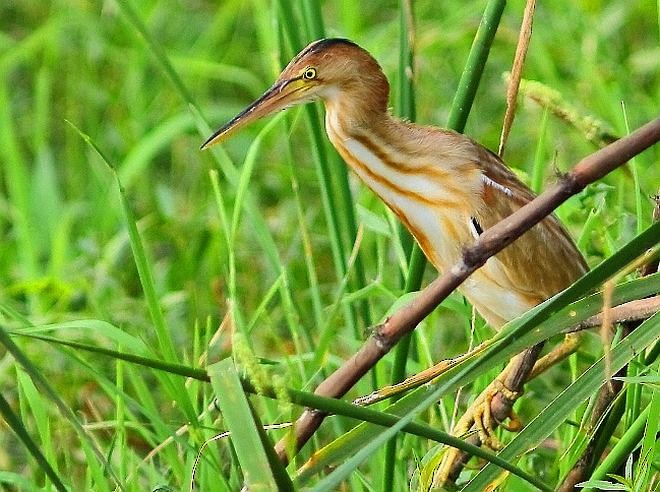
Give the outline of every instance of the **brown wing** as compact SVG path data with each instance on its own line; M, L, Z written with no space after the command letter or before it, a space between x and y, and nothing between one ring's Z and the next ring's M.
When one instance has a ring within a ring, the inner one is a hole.
M502 251L495 256L503 266L509 284L526 293L532 298L537 297L539 302L545 300L568 286L588 269L586 262L568 233L555 215L551 215L535 226ZM532 200L535 195L502 162L499 157L479 145L480 165L485 176L483 191L484 208L478 211L476 219L483 230L487 229L508 216Z

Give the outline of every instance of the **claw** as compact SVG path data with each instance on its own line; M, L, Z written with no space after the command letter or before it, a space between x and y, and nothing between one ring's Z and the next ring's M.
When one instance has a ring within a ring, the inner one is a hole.
M518 416L511 410L508 416L509 422L505 423L496 419L492 412L492 401L497 394L506 399L511 406L522 394L522 392L512 391L499 378L494 380L492 385L486 389L483 395L483 403L474 410L474 422L479 434L480 439L483 444L494 450L498 450L502 448L502 444L496 436L494 432L497 426L500 425L510 431L515 432L522 428L522 423Z
M522 429L523 425L522 421L516 413L512 409L508 417L509 421L506 423L500 423L500 425L510 432L518 432Z
M494 424L496 420L493 415L491 408L492 400L499 390L491 387L485 391L483 401L474 411L474 424L477 429L481 443L493 450L498 450L502 448L502 444L494 432L498 422Z

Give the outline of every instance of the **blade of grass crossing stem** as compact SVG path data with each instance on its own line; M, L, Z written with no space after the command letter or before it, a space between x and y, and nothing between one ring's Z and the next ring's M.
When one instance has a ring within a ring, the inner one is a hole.
M537 478L499 458L491 451L475 446L447 433L421 423L411 423L403 427L409 433L441 443L451 445L491 462L518 476L541 490L548 491L553 490ZM396 424L401 418L390 414L361 407L353 407L357 417L367 422L386 427ZM346 448L339 451L343 452L343 462L354 454L356 447L352 445L344 446L341 437L335 441L336 446ZM305 470L295 478L300 486L306 486L305 481L311 477L312 473Z
M169 333L156 291L153 274L150 263L147 258L145 249L137 227L137 223L115 168L91 138L71 123L67 121L100 158L112 173L118 188L120 201L129 237L129 241L148 308L154 327L161 355L168 361L177 363L178 359L172 338ZM192 422L196 422L196 413L185 389L183 382L167 377L162 381L167 389L171 398L179 403L187 418Z
M0 414L9 427L13 430L17 437L37 462L39 466L44 472L55 488L59 491L66 492L67 489L56 472L50 464L38 446L30 436L21 419L13 411L9 403L0 392Z
M448 123L448 127L459 132L463 131L487 60L490 49L506 3L506 0L490 0L487 5L475 37L451 107ZM408 66L412 67L412 46L402 46L412 38L408 31L412 23L406 19L413 14L406 14L407 0L400 0L401 15L401 54L399 76L406 80ZM419 247L415 242L410 257L410 264L404 288L405 292L412 292L420 288L427 260ZM400 340L397 346L391 380L393 385L404 379L407 359L413 334L411 333ZM387 445L383 477L384 490L391 490L392 485L391 477L396 447L396 439ZM407 83L411 88L405 90L403 81L401 87L402 96L407 96L408 100L402 107L407 109L414 117L414 105L412 83L410 79Z
M245 484L250 490L256 492L277 490L277 485L268 456L252 413L252 410L245 394L232 360L228 358L220 362L210 365L207 370L221 411L228 430L231 434L231 440L243 472Z
M333 441L317 452L313 456L299 471L300 478L304 479L327 468L338 466L342 462L357 448L366 444L377 435L377 430L369 424L359 424L348 433ZM596 293L568 305L554 316L554 324L549 320L536 328L542 337L548 337L561 332L590 317L599 312L602 306L602 293ZM642 298L657 291L660 287L660 273L641 279L636 279L617 286L613 294L612 303L616 305L635 299ZM424 396L428 391L429 386L424 386L408 394L385 409L387 415L403 416L413 408ZM465 361L436 379L433 384L440 384L448 378L451 373L466 365ZM344 450L336 443L341 440ZM529 313L524 316L529 318L533 313ZM524 317L520 321L524 321Z
M410 423L402 428L405 432L441 443L447 444L456 447L495 464L527 481L542 490L552 490L536 478L530 475L523 470L499 458L492 452L467 443L461 439L427 425L419 423ZM298 472L296 480L301 487L308 486L307 482L314 474L322 471L328 466L334 467L336 463L343 462L350 458L363 443L356 443L345 434L334 441L323 449L324 452L316 452L305 465ZM391 414L388 409L385 413L335 400L342 405L348 405L351 411L340 414L362 420L369 425L376 425L382 427L388 427L397 423L401 417ZM333 458L332 462L327 459L330 454Z
M112 357L117 360L126 361L138 365L168 372L172 374L200 381L210 381L206 370L198 368L164 362L158 359L149 358L87 344L40 335L29 335L18 333L27 337L96 354ZM331 398L321 397L315 394L290 388L284 388L292 402L299 405L317 409L331 414L343 416L387 426L399 421L396 416L353 405L347 402ZM75 355L77 352L66 352L88 370L93 372L94 378L101 381L103 387L111 393L119 393L130 405L140 405L129 396L125 394L112 382L97 372L95 367ZM453 437L448 434L416 424L405 431L442 442ZM150 414L148 408L142 409L149 421L153 423L159 421L158 412L155 406L150 405L155 410ZM277 398L277 393L273 387L265 386L263 396L270 398ZM240 380L244 390L250 393L257 392L248 380ZM144 391L138 393L149 393L145 386Z
M390 428L379 433L375 439L355 453L353 457L330 474L313 490L325 490L338 484L362 462L390 439L416 416L437 402L441 396L458 387L470 382L484 371L494 367L527 346L531 346L546 338L534 329L551 314L561 309L608 278L645 251L649 247L655 244L660 223L650 227L630 242L614 255L586 274L568 288L542 304L523 317L524 322L515 321L508 324L494 337L493 342L478 358L453 371L439 383L396 424ZM639 337L636 329L634 338L629 337L623 340L632 345ZM658 337L656 333L651 333L649 344ZM613 353L622 351L620 344Z
M579 405L598 390L606 380L605 376L606 372L605 360L602 358L594 364L556 398L513 439L499 454L503 459L514 460L528 450L537 446L565 421L567 416ZM617 371L652 344L657 342L660 337L660 313L657 313L644 322L627 337L621 340L612 350L609 370L613 373ZM477 475L466 488L466 492L484 490L488 483L495 479L500 470L487 464Z
M124 490L114 470L83 427L70 407L62 400L46 378L23 352L13 341L4 328L0 325L0 342L13 357L23 368L30 377L38 386L41 390L56 406L65 419L68 420L82 441L86 443L92 449L97 460L106 468L108 473L119 487Z

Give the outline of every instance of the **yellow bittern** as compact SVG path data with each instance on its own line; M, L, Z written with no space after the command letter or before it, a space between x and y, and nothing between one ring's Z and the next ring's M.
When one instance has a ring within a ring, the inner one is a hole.
M379 196L411 232L430 262L441 272L458 261L463 249L487 229L533 199L533 194L503 163L498 156L462 134L435 127L418 125L397 119L388 110L389 83L377 61L364 49L346 39L323 39L310 44L291 61L273 85L259 98L210 137L201 148L206 148L225 140L233 133L256 119L298 104L321 100L326 108L325 124L328 137L344 160L375 194ZM544 220L486 263L461 286L460 290L489 324L496 329L568 286L587 269L586 264L571 238L556 218L551 216Z

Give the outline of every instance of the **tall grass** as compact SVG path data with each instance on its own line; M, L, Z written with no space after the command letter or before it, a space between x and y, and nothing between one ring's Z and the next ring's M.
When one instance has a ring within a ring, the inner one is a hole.
M193 470L199 490L238 490L247 479L255 490L299 486L356 490L399 490L423 485L453 416L499 372L496 364L472 376L460 399L448 397L426 409L389 448L375 444L390 437L379 427L355 424L360 419L394 426L429 394L421 391L393 404L386 416L379 409L360 413L309 396L317 383L362 344L370 325L384 318L414 286L409 251L396 220L372 194L351 177L324 135L320 106L296 110L252 126L215 151L201 154L197 148L212 128L229 119L270 84L285 62L309 41L322 36L350 37L375 55L392 81L392 106L403 115L423 123L445 125L486 2L413 1L413 23L406 2L226 1L194 3L159 1L9 2L0 6L0 278L0 410L7 425L0 432L0 483L15 490L189 489ZM552 112L565 106L619 136L656 116L660 91L657 6L650 3L557 2L539 5L523 77L558 95L547 108L523 96L507 147L507 163L537 191L595 147L584 130ZM502 490L534 490L525 477L534 476L552 489L579 457L599 364L581 379L577 376L603 356L602 341L594 333L574 359L531 383L517 410L530 427L526 434L501 436L510 446L501 455L515 472L503 481ZM558 211L593 267L609 258L605 277L616 273L618 260L643 252L637 236L650 226L652 203L646 197L660 190L657 147L564 204ZM623 481L636 491L658 484L657 413L657 316L633 335L639 355L614 349L615 363L631 362L625 393L617 401L622 421L606 422L612 439L601 438L610 456L595 468L593 480ZM504 111L504 72L510 68L524 1L515 0L504 10L464 133L495 149ZM455 293L417 329L404 372L412 374L493 334ZM315 404L337 413L284 472L274 464L271 446L285 430L260 431L260 425L292 421L304 405ZM388 383L407 358L390 354L350 394L356 396ZM614 295L633 299L659 291L657 275L620 286ZM473 479L473 490L494 479L500 469L490 466L482 472L466 471L461 480ZM585 316L600 303L590 298L571 307ZM406 79L411 55L406 40L414 40L414 78ZM563 318L557 314L544 327L553 334ZM423 285L436 274L414 267ZM330 443L318 456L318 470L304 460ZM210 367L211 384L192 368ZM245 398L242 387L270 395ZM229 428L233 435L203 444ZM431 388L449 388L448 378Z

